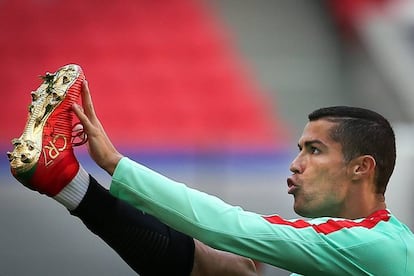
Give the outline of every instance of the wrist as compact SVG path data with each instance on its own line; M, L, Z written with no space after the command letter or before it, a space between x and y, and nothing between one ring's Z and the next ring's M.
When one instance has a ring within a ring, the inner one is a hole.
M107 171L108 174L112 176L119 162L124 156L119 153L117 153L115 154L109 158L108 158L106 163L102 166L105 171Z

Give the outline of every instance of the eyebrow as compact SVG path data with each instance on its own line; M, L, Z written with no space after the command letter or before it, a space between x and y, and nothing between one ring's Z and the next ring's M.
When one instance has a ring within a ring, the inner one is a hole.
M304 145L305 148L310 146L314 144L318 144L324 146L326 145L321 141L317 139L314 140L310 140L305 142ZM298 147L301 148L301 146L298 142Z

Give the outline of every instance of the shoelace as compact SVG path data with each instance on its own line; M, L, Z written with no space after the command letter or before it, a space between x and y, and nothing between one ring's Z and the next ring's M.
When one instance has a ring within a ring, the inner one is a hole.
M78 123L75 123L72 129L72 137L71 142L74 147L79 146L85 144L88 140L87 134L84 131L83 126L80 122L76 122Z

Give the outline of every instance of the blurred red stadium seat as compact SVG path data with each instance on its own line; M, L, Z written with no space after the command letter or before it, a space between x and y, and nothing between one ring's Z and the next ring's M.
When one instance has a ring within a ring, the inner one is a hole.
M77 63L83 67L92 91L97 111L114 143L128 147L218 149L251 147L256 148L276 148L284 144L287 129L270 111L270 105L232 47L223 27L210 9L198 1L186 0L155 1L147 0L109 1L38 1L6 0L0 2L0 72L2 83L1 94L6 103L2 108L0 140L7 146L10 140L19 135L23 128L30 99L30 90L37 88L40 81L35 77L69 63Z

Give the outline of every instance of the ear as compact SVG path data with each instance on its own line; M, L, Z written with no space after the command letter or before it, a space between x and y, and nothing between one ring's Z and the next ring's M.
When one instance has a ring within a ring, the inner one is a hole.
M374 176L375 173L376 163L375 159L370 155L365 155L354 158L350 163L350 171L352 178L352 180L359 180L370 175Z

